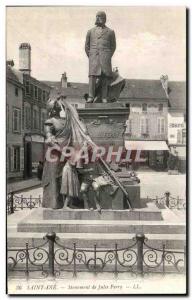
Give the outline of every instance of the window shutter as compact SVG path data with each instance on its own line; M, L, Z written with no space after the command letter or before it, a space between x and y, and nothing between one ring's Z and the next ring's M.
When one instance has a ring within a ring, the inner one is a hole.
M14 115L14 109L12 112L12 132L14 132L14 118L15 120Z
M21 171L24 170L24 147L20 147L20 169Z
M19 110L19 114L18 119L19 117L18 123L19 127L17 128L20 130L18 130L20 134L21 130L21 110Z
M10 160L11 164L10 169L12 173L14 170L14 147L10 147L10 151L11 155Z

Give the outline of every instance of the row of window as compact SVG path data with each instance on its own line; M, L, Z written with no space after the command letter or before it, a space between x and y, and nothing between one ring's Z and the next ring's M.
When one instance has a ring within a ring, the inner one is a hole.
M36 108L33 108L32 113L31 111L31 107L26 106L25 109L25 114L24 118L25 122L25 129L30 129L32 128L37 130L38 129L42 131L43 133L44 129L44 123L47 118L47 113L42 111L40 111Z
M141 118L140 121L140 131L142 135L147 134L149 134L149 128L150 126L149 121L151 121L147 118ZM163 118L158 118L157 121L157 133L160 134L164 134L165 132L165 119ZM133 133L133 119L128 119L126 123L126 133L131 134ZM154 124L153 125L154 127Z
M44 131L44 123L47 118L47 113L43 111L40 111L36 108L33 109L31 113L31 107L25 107L25 111L24 120L25 129L34 129ZM15 133L20 133L21 131L21 109L14 107L12 113L12 131ZM7 129L7 132L9 132L9 107L7 104L7 115L6 119L7 123L6 125Z
M156 104L158 105L152 104L142 103L141 105L139 104L132 104L130 105L132 109L133 108L138 108L142 110L142 112L147 112L149 108L150 108L152 107L158 109L156 110L160 112L163 111L163 105L162 103Z
M43 90L40 88L32 84L28 81L26 81L24 82L25 90L25 95L31 96L33 98L40 101L46 102L48 99L48 97L49 93L47 91Z

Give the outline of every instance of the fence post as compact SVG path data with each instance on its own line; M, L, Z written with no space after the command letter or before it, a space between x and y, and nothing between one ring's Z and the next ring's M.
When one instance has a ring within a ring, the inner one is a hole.
M49 275L54 277L54 246L56 235L56 233L55 232L51 232L46 234L46 238L48 239L49 249L48 251L49 255Z
M23 210L23 195L21 195L21 210Z
M136 234L137 248L137 273L142 276L143 276L143 246L145 238L145 236L142 232L141 234Z
M10 201L10 213L13 214L14 212L14 194L15 193L11 192Z
M39 207L43 206L42 205L41 200L41 196L39 194Z
M27 281L29 278L29 254L28 243L26 243L26 271L25 272Z
M32 208L32 195L30 195L30 211Z
M170 192L166 191L168 192L165 192L166 201L166 205L169 209L170 204L169 206L169 202L170 198L169 199L170 195Z
M73 267L73 277L77 277L76 262L76 243L73 243L74 248L73 251L73 258L74 262Z

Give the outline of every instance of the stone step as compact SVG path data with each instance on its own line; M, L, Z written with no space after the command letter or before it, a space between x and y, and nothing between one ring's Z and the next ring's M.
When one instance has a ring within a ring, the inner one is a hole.
M154 207L130 210L104 210L100 213L96 211L92 211L84 209L72 209L68 210L60 209L56 210L50 209L43 209L43 219L46 220L152 220L156 221L158 220L162 220L162 215L161 210L159 210L156 206L152 206Z
M45 232L52 231L58 233L136 233L143 233L147 234L149 233L158 234L165 233L180 234L185 233L185 223L177 223L161 221L143 221L131 220L133 221L118 220L114 221L110 220L34 220L30 218L26 218L21 222L19 223L17 228L18 232Z
M114 248L116 243L122 248L127 247L133 244L133 238L135 237L135 233L126 233L118 233L114 234L108 233L60 233L56 235L59 237L61 243L67 247L72 247L75 242L77 247L92 248L96 245L100 248ZM164 243L166 249L183 249L185 244L186 236L185 234L145 234L146 238L148 239L147 243L149 246L162 249ZM25 243L29 243L29 246L35 247L40 246L44 242L43 238L46 234L47 230L46 232L37 233L23 232L9 232L7 239L7 248L16 247L25 247Z

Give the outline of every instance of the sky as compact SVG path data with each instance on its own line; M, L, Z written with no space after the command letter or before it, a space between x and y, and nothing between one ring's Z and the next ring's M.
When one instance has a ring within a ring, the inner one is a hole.
M7 59L13 59L15 63L15 67L19 69L19 45L23 42L31 43L32 53L32 76L40 80L46 80L59 81L63 72L67 73L68 80L72 82L88 82L88 60L84 50L85 37L88 30L94 26L96 12L101 9L105 11L107 15L107 26L115 31L117 46L112 62L113 67L118 67L122 77L132 79L159 79L162 74L167 74L171 81L185 81L186 65L186 42L185 7L149 7L136 7L132 6L120 7L71 7L67 6L57 7L35 7L7 7L6 19L7 53Z

